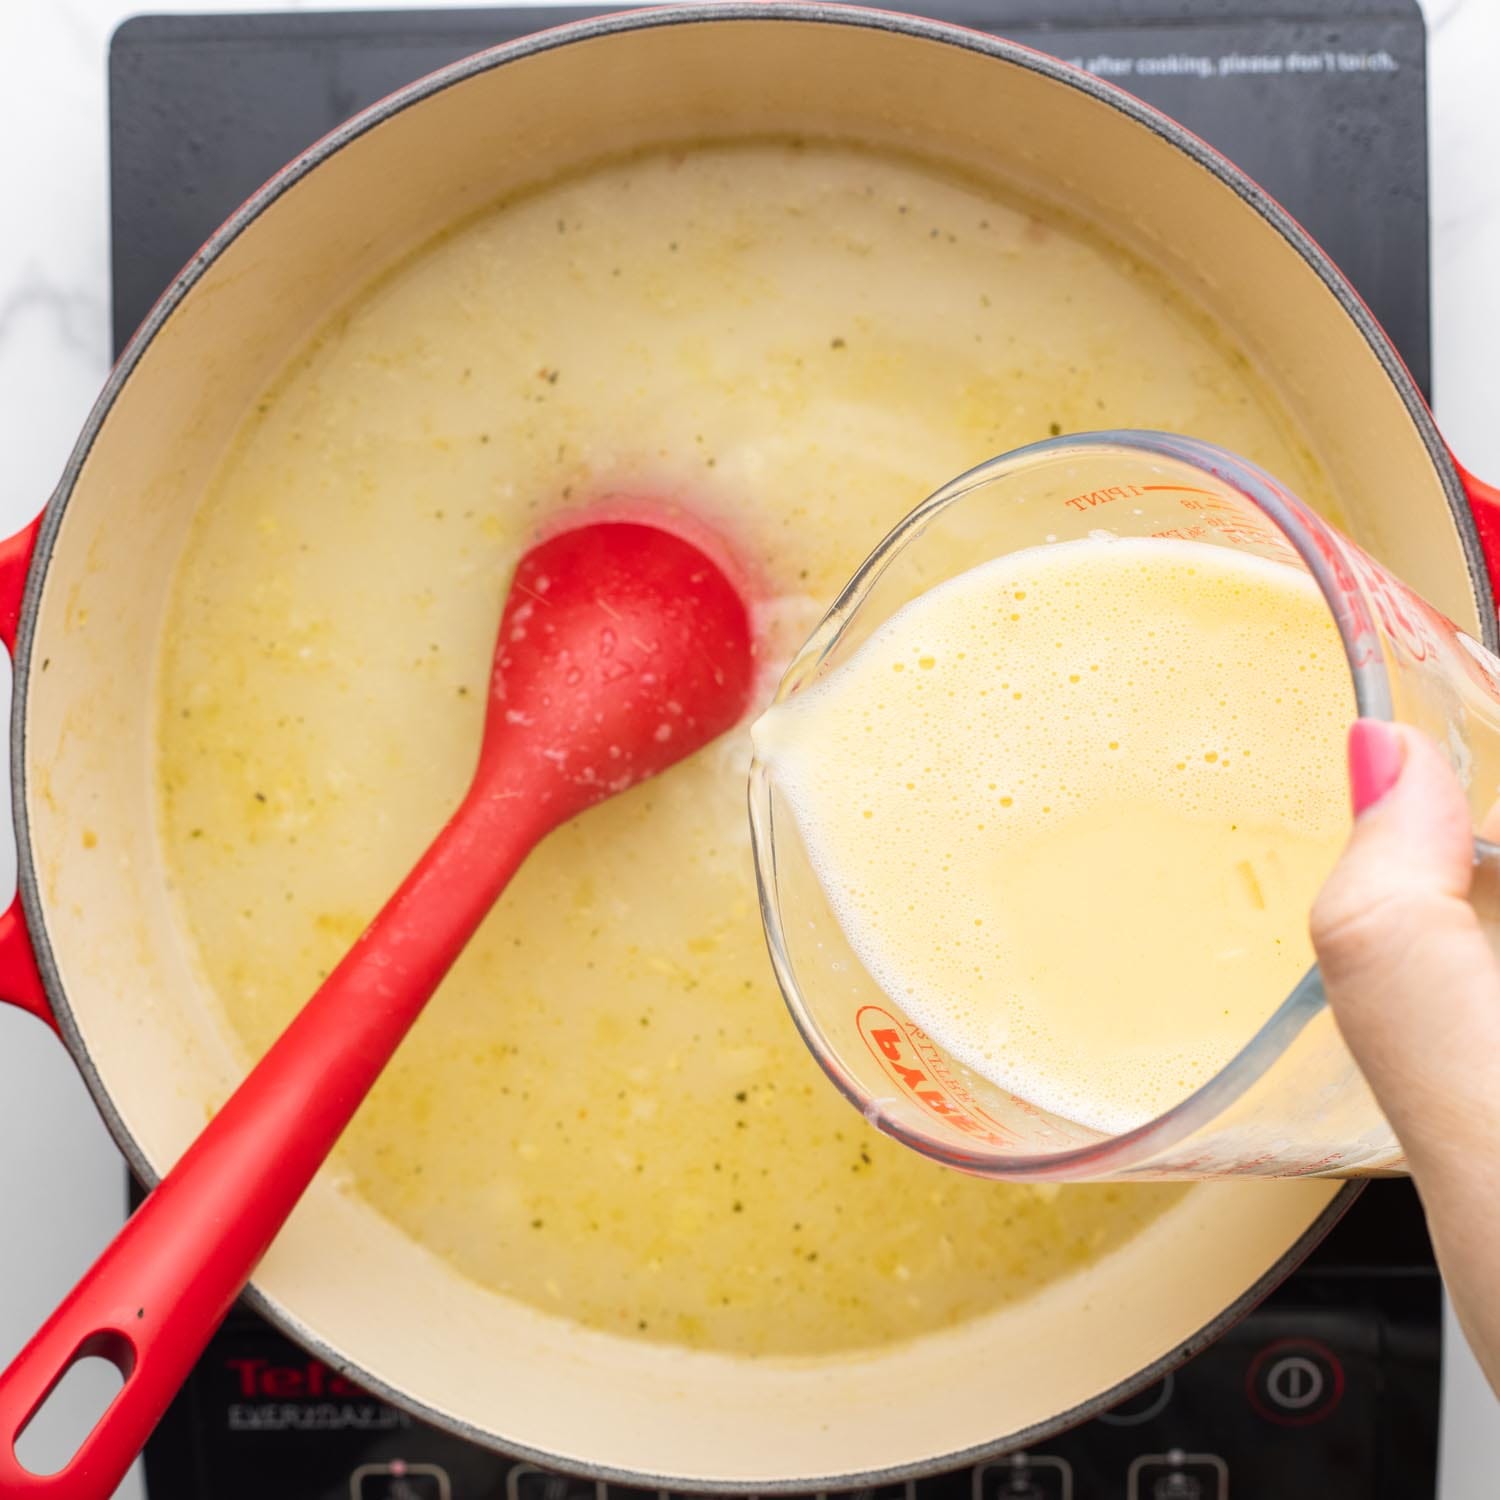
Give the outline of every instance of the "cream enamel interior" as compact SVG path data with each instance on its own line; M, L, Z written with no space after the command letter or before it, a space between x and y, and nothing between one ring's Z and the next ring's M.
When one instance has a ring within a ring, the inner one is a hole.
M123 1130L157 1173L167 1168L233 1083L231 1053L200 994L163 890L151 779L152 696L147 683L168 582L196 501L252 396L332 308L435 229L509 191L614 150L786 129L897 145L973 166L1085 213L1171 271L1260 363L1305 424L1357 538L1468 629L1478 611L1459 536L1420 433L1357 328L1301 256L1232 191L1156 134L1086 94L1026 68L954 45L854 23L728 15L672 24L646 22L479 71L358 136L281 194L211 264L153 339L111 409L66 506L39 602L26 671L25 810L48 948L67 998L67 1017ZM315 1189L266 1260L256 1284L290 1323L361 1375L493 1440L578 1465L751 1488L901 1467L996 1441L1092 1399L1168 1353L1264 1276L1330 1202L1333 1185L1301 1182L1199 1189L1123 1251L1034 1301L950 1333L854 1360L799 1369L684 1354L574 1331L476 1291L331 1187Z

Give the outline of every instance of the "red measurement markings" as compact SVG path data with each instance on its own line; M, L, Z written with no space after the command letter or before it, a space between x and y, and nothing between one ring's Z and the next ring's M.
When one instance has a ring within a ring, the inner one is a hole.
M1220 497L1216 491L1186 486L1166 485L1139 485L1127 483L1101 487L1066 498L1061 503L1066 507L1082 512L1122 500L1136 498L1146 493L1161 492L1201 495L1216 499Z
M1175 493L1208 497L1204 500L1185 499L1180 502L1181 509L1203 513L1202 523L1154 531L1150 534L1155 538L1198 540L1211 532L1225 540L1263 547L1282 554L1290 560L1295 560L1295 551L1277 527L1253 514L1247 519L1240 506L1216 492L1191 487L1161 485L1142 488Z
M1104 487L1075 495L1062 501L1063 506L1082 512L1123 499L1137 498L1143 492L1140 487L1126 484Z
M1418 663L1439 651L1444 638L1453 635L1453 626L1428 604L1391 576L1367 554L1353 544L1345 543L1340 561L1346 565L1338 569L1339 582L1357 581L1374 610L1383 632L1389 641Z

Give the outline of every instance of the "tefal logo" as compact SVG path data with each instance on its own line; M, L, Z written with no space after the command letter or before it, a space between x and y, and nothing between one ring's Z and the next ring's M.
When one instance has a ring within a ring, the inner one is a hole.
M314 1358L294 1364L276 1364L261 1358L228 1359L225 1366L235 1374L240 1398L281 1400L339 1398L365 1398L367 1394L352 1382Z
M867 1006L858 1011L857 1022L860 1034L884 1071L908 1098L952 1129L974 1141L990 1145L1002 1145L1014 1142L1014 1137L985 1113L943 1062L933 1043L924 1033L898 1020L880 1007Z

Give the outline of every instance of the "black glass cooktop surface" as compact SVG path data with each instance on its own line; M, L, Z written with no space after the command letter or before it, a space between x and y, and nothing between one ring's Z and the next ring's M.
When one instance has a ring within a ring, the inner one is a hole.
M1029 1453L892 1487L886 1500L1214 1500L1230 1495L1287 1500L1410 1500L1435 1494L1440 1342L1439 1287L1419 1209L1407 1183L1375 1182L1305 1266L1234 1330L1140 1398ZM1416 0L946 0L912 8L1044 49L1112 79L1177 117L1264 184L1331 253L1381 320L1424 390L1430 375L1425 36ZM117 32L109 59L114 327L117 348L213 228L279 166L351 114L413 78L474 51L599 10L526 5L499 9L142 17ZM147 1450L150 1500L608 1500L601 1485L536 1471L427 1428L360 1391L245 1310L232 1314Z

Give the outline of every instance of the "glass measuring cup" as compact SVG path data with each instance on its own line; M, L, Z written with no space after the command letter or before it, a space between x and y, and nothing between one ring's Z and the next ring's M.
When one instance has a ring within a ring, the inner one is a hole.
M1049 1112L965 1067L907 1015L865 968L845 936L816 876L793 813L759 757L751 767L749 808L763 919L777 978L803 1038L835 1084L875 1126L924 1154L974 1174L1016 1179L1197 1178L1224 1176L1359 1175L1402 1171L1402 1150L1332 1022L1315 968L1283 999L1267 995L1267 1020L1235 1057L1181 1102L1133 1130L1110 1135ZM777 701L810 687L838 668L903 605L947 579L1010 551L1095 536L1160 537L1245 551L1313 576L1343 643L1358 713L1415 724L1441 743L1466 786L1476 824L1500 795L1500 662L1248 460L1198 440L1151 432L1108 432L1047 440L981 465L937 491L891 533L864 564L787 670ZM1499 880L1500 852L1481 842L1474 900L1489 914Z

